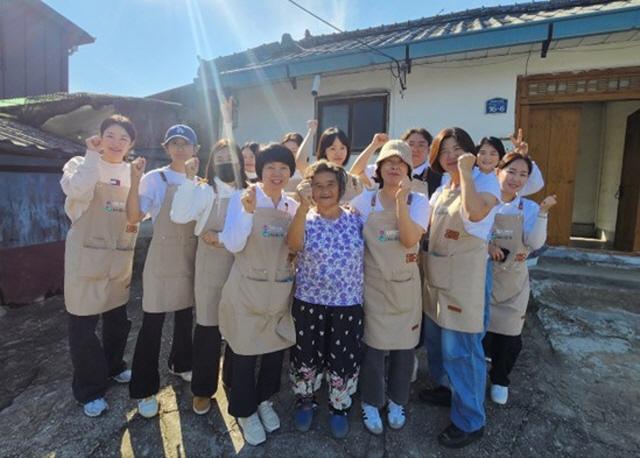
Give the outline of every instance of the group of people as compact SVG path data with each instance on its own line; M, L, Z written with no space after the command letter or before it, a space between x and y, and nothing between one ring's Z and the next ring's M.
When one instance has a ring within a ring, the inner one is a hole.
M278 142L261 145L252 141L239 148L233 138L229 102L223 105L224 134L200 164L197 134L185 124L168 128L163 144L171 164L145 173L145 158L125 161L137 138L132 121L118 114L103 121L99 134L88 139L85 157L73 157L65 166L61 184L66 197L65 210L71 221L65 252L65 301L69 319L69 342L73 371L72 392L88 416L97 417L109 408L104 397L111 379L127 384L141 416L151 418L158 414L159 360L165 314L175 315L167 370L191 384L194 413L207 414L220 377L228 398L228 413L237 418L247 444L258 445L281 425L271 399L279 392L285 351L289 349L289 378L297 401L293 420L297 431L309 431L318 405L315 395L326 380L331 434L343 439L349 432L348 414L354 393L359 389L364 426L373 434L381 434L386 426L395 430L404 426L411 382L417 368L416 347L426 346L432 387L418 393L421 401L450 408L451 423L437 438L444 447L463 447L482 437L486 421L484 403L487 376L491 381L490 398L499 405L507 402L510 374L522 346L521 336L529 295L527 255L545 243L548 211L556 203L553 195L538 204L523 197L544 187L540 172L531 160L521 134L513 138L514 150L507 153L500 139L486 136L477 144L459 127L443 129L433 138L425 128L411 128L398 140L379 132L346 170L351 155L349 137L338 128L327 128L319 138L313 163L307 153L318 123L310 120L307 135L287 134ZM140 222L149 217L154 228L143 271L143 316L130 371L122 360L131 324L127 316L134 249ZM219 372L223 339L226 343L221 378ZM102 316L102 341L96 334L96 325Z

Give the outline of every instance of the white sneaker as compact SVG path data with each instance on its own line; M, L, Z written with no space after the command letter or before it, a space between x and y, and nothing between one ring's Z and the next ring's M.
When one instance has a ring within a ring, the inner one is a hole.
M84 404L83 410L85 415L89 417L97 417L103 414L109 407L105 399L103 398L99 398Z
M192 379L192 371L178 372L175 371L171 368L168 369L171 374L181 378L183 381L191 383Z
M118 383L122 384L126 384L130 382L132 375L132 374L131 370L127 369L112 377L111 378Z
M363 421L367 430L373 434L378 435L383 432L383 425L378 408L374 406L362 402L362 413Z
M146 418L151 418L155 417L158 413L159 407L158 402L155 396L151 396L146 398L139 401L138 404L138 411L140 415Z
M248 417L240 417L236 419L242 430L244 439L248 444L255 446L260 444L266 441L266 434L257 412Z
M508 397L508 387L500 385L492 385L490 393L492 401L497 404L503 405L507 403Z
M280 422L279 418L277 414L273 408L273 402L266 400L259 404L258 409L258 413L263 425L266 432L270 433L275 431L280 428Z
M388 407L388 412L387 417L389 425L392 429L401 429L404 425L406 421L405 411L403 406L397 404L391 400L389 400Z
M412 374L411 379L411 383L415 382L418 378L418 374L419 362L417 355L414 355L414 362Z

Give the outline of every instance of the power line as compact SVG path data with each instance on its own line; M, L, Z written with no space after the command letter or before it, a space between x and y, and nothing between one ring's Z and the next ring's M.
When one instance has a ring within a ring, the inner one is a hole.
M406 74L400 62L394 57L369 44L363 40L356 38L354 39L363 46L376 53L391 60L395 63L397 74L391 69L392 76L399 80L403 92L406 88ZM287 1L311 16L340 33L346 33L346 32L298 3L293 0L287 0ZM404 73L404 80L402 76Z

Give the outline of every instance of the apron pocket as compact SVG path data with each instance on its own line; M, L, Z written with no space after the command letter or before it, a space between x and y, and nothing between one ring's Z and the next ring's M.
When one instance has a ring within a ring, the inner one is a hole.
M292 265L276 270L275 277L275 281L279 283L283 283L292 282L295 276L295 272Z
M112 256L112 251L108 249L83 247L81 249L78 277L94 280L104 280L109 278Z
M528 277L526 273L522 274L518 272L513 272L494 269L493 274L492 302L501 303L515 297L525 288Z
M238 286L239 299L239 303L233 305L238 307L246 315L266 315L268 311L268 302L270 291L271 283L265 280L257 280L247 277L246 277L241 280L243 284Z
M451 284L451 257L447 256L442 256L427 252L426 255L426 266L425 281L431 286L439 289L448 290Z
M109 274L109 278L112 280L125 280L131 277L133 257L134 253L133 250L114 250Z

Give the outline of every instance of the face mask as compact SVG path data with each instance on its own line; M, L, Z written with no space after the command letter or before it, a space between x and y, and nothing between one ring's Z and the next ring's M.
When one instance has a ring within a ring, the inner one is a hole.
M221 180L226 183L231 183L235 181L236 176L234 166L232 163L221 163L215 165L215 173L217 177Z

